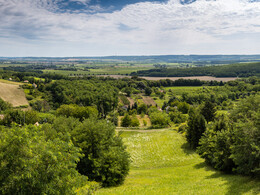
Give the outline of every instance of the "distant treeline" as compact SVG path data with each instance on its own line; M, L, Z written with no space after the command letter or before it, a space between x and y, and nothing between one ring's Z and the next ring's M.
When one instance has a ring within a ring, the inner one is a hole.
M131 75L143 76L170 77L176 77L197 76L205 76L226 77L245 77L256 76L260 76L260 64L259 62L257 63L248 63L234 64L218 66L195 67L189 68L164 68L156 69L144 70L131 73Z
M151 56L147 55L148 56L113 56L91 57L56 57L52 58L48 57L34 57L14 58L0 57L0 61L31 62L31 61L35 62L60 62L64 63L64 61L84 63L84 62L95 61L100 61L98 62L107 61L111 61L116 62L120 61L125 62L141 62L160 63L164 62L173 63L191 63L198 62L206 64L218 64L231 63L256 61L260 61L260 55L155 55Z

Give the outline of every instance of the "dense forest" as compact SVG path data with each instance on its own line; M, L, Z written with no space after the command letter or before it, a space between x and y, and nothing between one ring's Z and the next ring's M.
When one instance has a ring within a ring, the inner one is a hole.
M165 68L146 70L135 72L130 75L132 75L143 76L172 77L176 77L197 76L204 76L225 77L240 77L259 76L260 74L260 63L242 63L240 64L233 64L229 65L213 66L198 67L186 68Z

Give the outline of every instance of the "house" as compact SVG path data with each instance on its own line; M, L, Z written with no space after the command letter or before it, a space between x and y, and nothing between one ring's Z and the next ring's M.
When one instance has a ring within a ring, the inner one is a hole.
M9 81L12 81L12 78L9 78Z
M25 80L24 83L29 83L29 81L27 80Z
M37 85L34 83L31 85L35 88L37 88Z

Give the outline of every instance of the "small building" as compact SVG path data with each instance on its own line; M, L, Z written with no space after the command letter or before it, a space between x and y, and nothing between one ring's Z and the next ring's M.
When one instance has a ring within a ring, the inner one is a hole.
M9 81L12 81L12 78L9 78Z
M29 81L27 80L25 80L24 83L29 83Z
M35 88L37 88L37 85L34 83L31 85Z

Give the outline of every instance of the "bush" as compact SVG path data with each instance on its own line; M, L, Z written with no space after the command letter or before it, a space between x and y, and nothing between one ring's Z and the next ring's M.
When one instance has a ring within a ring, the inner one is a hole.
M127 113L121 120L121 126L124 127L137 127L141 124L140 123L137 117L135 116L137 115L129 116Z
M129 159L129 155L126 151L126 148L123 143L121 138L115 134L115 129L114 125L104 120L99 121L90 119L84 121L81 125L77 126L72 132L72 134L75 145L81 148L84 155L80 160L77 167L79 172L84 175L88 176L89 179L94 181L101 182L103 186L113 186L121 184L124 180L129 171L129 167L130 163Z
M171 118L171 121L177 124L185 122L187 119L187 117L179 112L177 111L173 111L175 112L170 112L169 114L170 120Z
M12 105L10 103L6 102L0 98L0 112L7 110L7 109L11 108Z
M170 122L170 118L169 118L168 114L167 114L163 112L152 112L149 116L151 120L151 123L154 128L161 128L166 127L168 126Z
M131 125L131 116L130 118L129 114L126 114L121 120L121 126L124 127L130 127Z
M178 128L178 132L183 133L187 131L188 125L186 123L182 123Z

